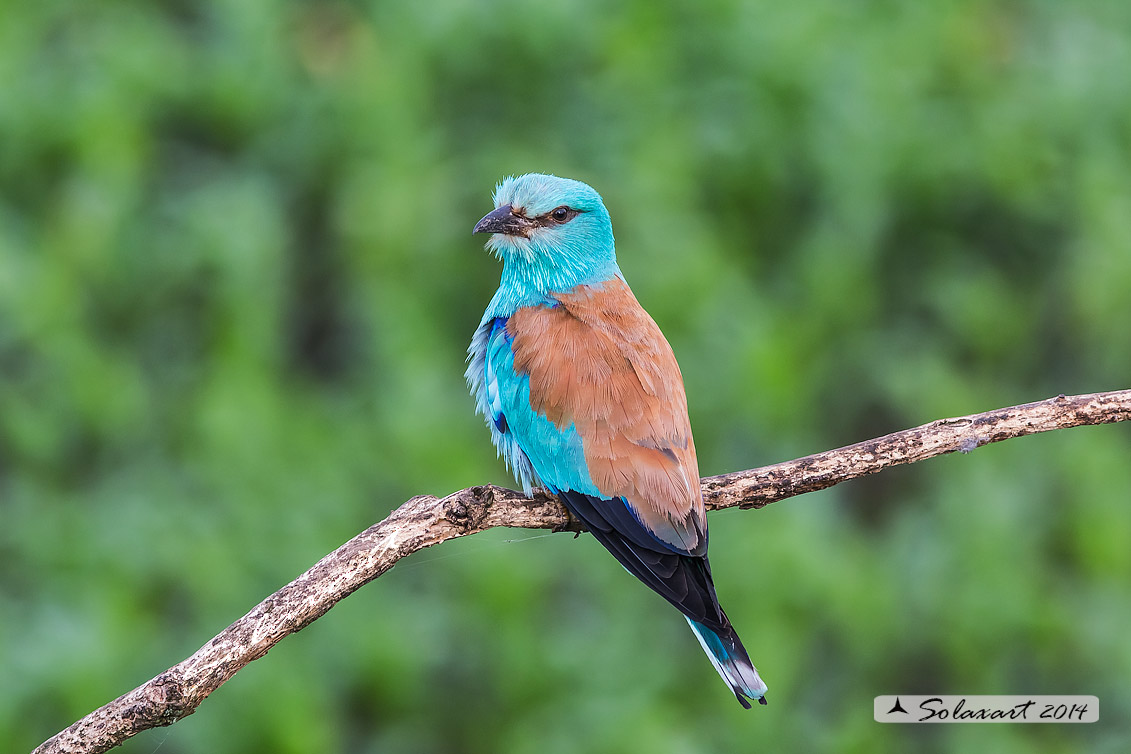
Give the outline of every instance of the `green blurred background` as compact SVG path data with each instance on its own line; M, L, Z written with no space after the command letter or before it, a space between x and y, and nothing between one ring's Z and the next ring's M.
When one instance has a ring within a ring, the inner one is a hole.
M265 596L412 495L509 480L463 385L464 348L497 282L498 265L469 233L502 175L540 170L585 180L601 191L614 218L622 269L680 357L704 475L768 464L941 418L1072 393L1128 388L1131 360L1131 3L962 0L947 2L523 2L21 2L5 3L0 19L0 743L21 752L189 654ZM771 706L743 712L720 682L678 614L627 576L589 537L494 531L417 554L240 673L183 722L133 738L124 752L366 752L1129 751L1131 744L1131 426L1113 424L1029 437L896 470L756 511L712 514L712 557L721 598L771 688ZM871 720L873 695L893 693L1098 694L1102 721L1090 726L880 726Z

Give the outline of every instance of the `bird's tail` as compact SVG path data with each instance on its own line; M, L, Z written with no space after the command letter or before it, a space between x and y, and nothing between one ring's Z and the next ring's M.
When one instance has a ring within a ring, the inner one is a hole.
M729 686L742 706L748 710L751 706L748 700L756 700L763 705L767 703L764 696L767 688L750 659L737 634L728 622L719 632L687 617L688 622L716 670Z

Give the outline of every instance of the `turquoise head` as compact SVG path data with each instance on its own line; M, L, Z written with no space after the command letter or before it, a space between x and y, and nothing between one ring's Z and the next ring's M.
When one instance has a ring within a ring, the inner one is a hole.
M610 217L599 194L586 183L544 174L527 174L508 178L497 185L494 195L495 209L476 224L473 232L493 234L485 246L504 262L500 292L515 306L529 305L545 299L552 293L568 290L578 285L598 283L620 275L617 265Z

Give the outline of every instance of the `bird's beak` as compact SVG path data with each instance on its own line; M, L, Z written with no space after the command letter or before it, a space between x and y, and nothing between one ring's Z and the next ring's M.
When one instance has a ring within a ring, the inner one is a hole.
M478 221L473 230L473 234L482 233L499 233L525 236L527 228L531 222L524 217L513 213L511 205L507 204L495 209Z

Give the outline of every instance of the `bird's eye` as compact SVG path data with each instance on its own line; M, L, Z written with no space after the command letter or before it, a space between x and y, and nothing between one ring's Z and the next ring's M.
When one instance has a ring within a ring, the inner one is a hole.
M558 223L562 223L570 218L570 211L568 207L564 206L559 206L550 213L551 218Z

